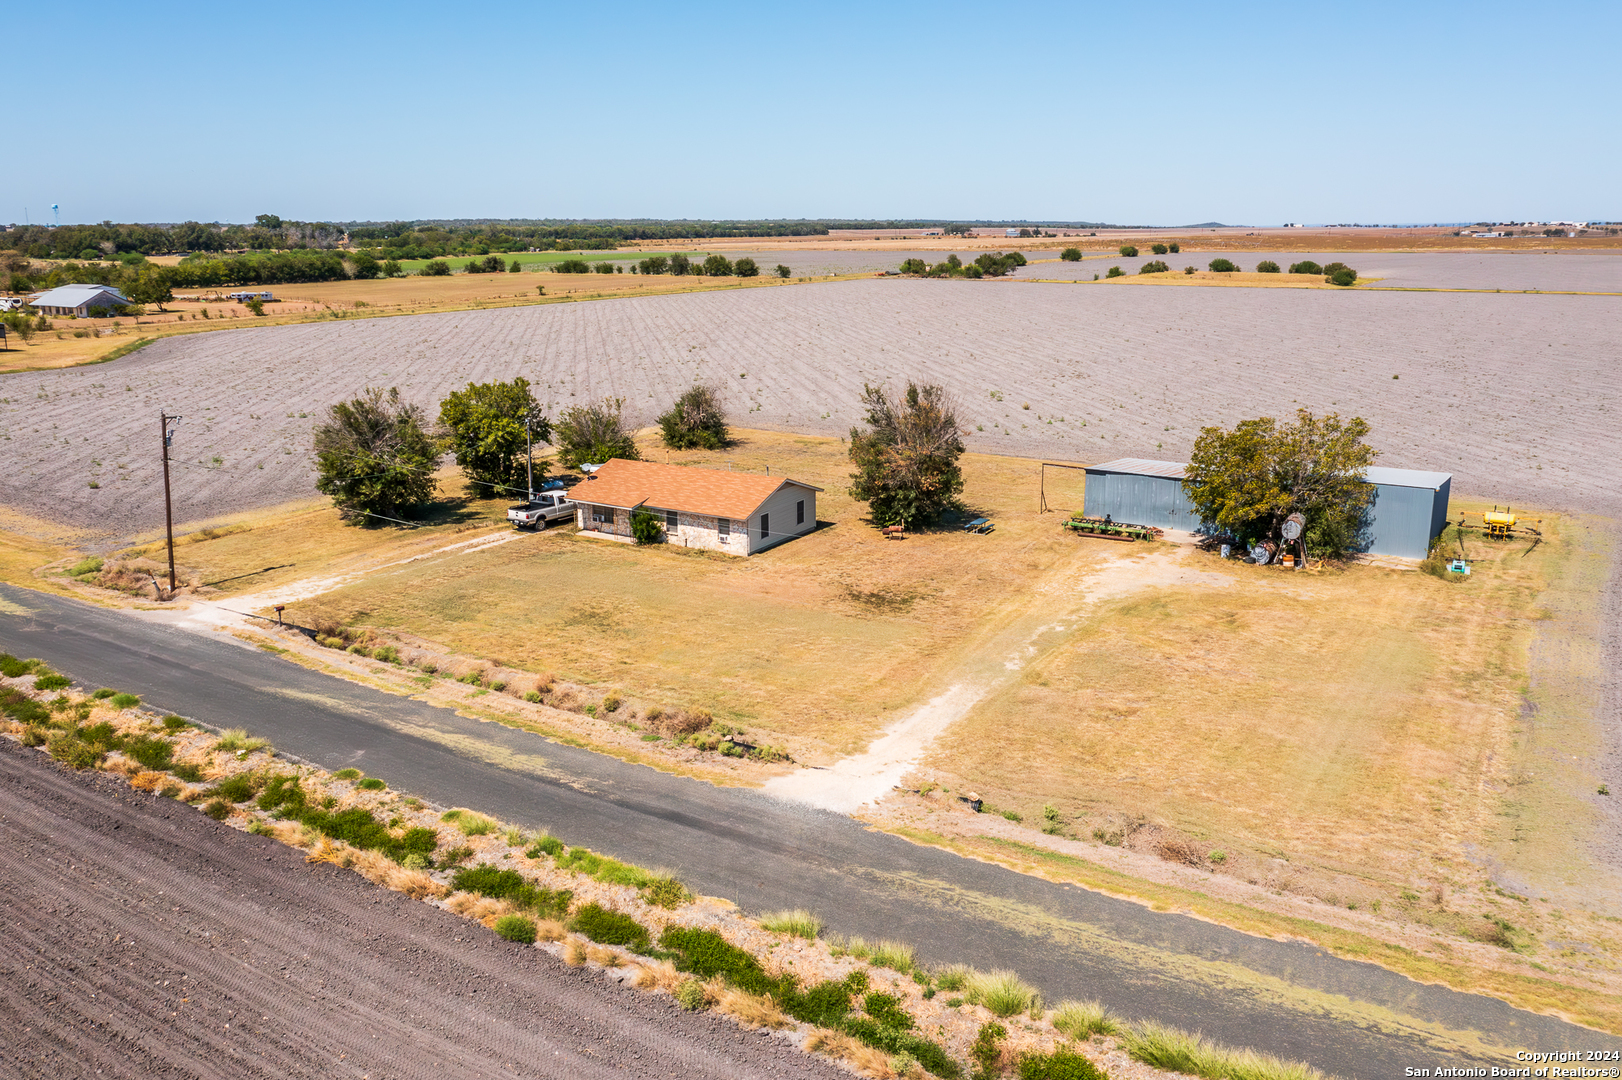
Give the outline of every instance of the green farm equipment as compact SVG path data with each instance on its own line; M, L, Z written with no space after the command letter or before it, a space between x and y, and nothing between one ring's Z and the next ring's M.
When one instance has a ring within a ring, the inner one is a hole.
M1113 521L1110 517L1093 518L1080 514L1076 514L1063 523L1063 527L1080 534L1122 541L1153 541L1163 538L1163 531L1155 527Z

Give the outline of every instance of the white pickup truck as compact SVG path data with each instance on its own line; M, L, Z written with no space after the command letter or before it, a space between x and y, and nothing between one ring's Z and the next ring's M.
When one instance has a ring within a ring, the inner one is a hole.
M535 494L533 500L510 507L506 517L519 528L544 528L551 522L570 519L575 515L576 505L564 492Z

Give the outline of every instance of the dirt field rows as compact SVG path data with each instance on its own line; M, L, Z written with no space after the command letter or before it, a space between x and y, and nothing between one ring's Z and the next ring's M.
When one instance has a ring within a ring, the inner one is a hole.
M189 807L135 791L107 774L75 774L7 740L0 742L0 898L7 916L0 940L0 1073L12 1077L555 1077L839 1077L848 1073L713 1015L685 1013L670 1001L611 984L535 949L509 944L463 919L328 865L306 866L301 851L214 822Z
M1090 250L1080 263L1043 262L1018 270L1017 277L1089 281L1110 266L1119 265L1128 275L1135 275L1144 262L1161 257L1177 272L1189 264L1204 270L1212 259L1225 256L1249 272L1262 260L1273 260L1286 270L1291 263L1310 259L1321 264L1339 261L1357 269L1361 278L1379 278L1378 287L1529 291L1622 292L1622 252L1495 253L1268 251L1259 252L1203 251L1186 246L1178 255L1155 256L1144 245L1138 258L1108 257L1101 260Z
M1606 463L1619 457L1613 363L1622 346L1614 301L1605 297L1335 292L1299 290L1088 288L985 282L874 280L797 287L276 327L166 339L108 365L11 375L0 381L0 500L13 509L118 537L162 524L157 415L160 406L185 415L175 440L176 519L196 520L313 494L307 448L320 410L368 385L396 386L431 408L448 391L470 380L528 376L554 409L612 393L647 420L696 379L717 382L739 425L828 434L849 430L862 384L914 376L943 382L961 398L972 449L1090 463L1120 456L1181 458L1201 426L1261 414L1288 415L1299 405L1366 416L1385 465L1452 471L1455 491L1514 502L1589 509L1616 508L1622 500Z

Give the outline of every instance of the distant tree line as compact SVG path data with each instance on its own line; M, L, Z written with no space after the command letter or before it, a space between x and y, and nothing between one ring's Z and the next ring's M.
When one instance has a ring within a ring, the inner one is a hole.
M719 254L711 254L700 263L680 253L670 256L654 256L641 260L633 265L631 272L646 275L668 274L677 276L746 277L758 276L761 271L753 258L745 257L732 261Z

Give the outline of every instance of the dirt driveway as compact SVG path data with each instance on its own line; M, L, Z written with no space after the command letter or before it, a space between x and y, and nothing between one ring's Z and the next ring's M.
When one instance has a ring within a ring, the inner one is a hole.
M714 1015L682 1013L668 998L655 998L570 968L542 951L506 943L475 925L327 865L307 866L297 850L216 823L188 807L134 792L106 775L68 773L37 753L0 739L0 1010L0 1073L9 1077L556 1077L560 1078L845 1076L777 1039L743 1031Z

